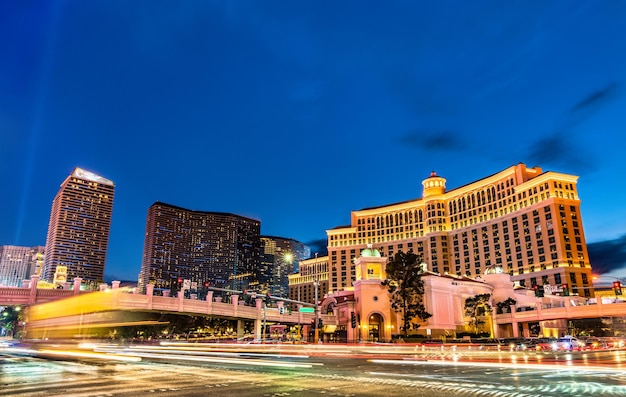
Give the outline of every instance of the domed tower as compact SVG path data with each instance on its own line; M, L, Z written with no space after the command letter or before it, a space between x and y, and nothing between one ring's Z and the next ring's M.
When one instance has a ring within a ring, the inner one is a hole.
M358 336L358 340L383 341L387 342L391 340L393 332L398 330L398 314L391 308L389 294L386 287L382 285L382 281L386 279L385 269L388 258L381 256L380 252L368 244L367 248L362 251L360 257L355 260L356 278L354 282L355 312L359 325L358 329L352 330L357 335L351 334L347 336Z
M489 265L486 269L482 279L493 287L493 291L492 295L494 303L505 301L508 298L515 298L514 285L509 274L505 273L502 267L498 265Z
M429 177L422 181L423 189L423 198L427 199L433 196L443 195L445 193L446 183L446 179L437 175L435 171L432 171Z

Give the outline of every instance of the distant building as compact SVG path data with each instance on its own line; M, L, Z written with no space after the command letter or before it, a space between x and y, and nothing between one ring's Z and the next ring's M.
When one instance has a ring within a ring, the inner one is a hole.
M102 282L104 275L104 270L108 245L115 187L113 182L96 174L77 167L65 180L53 201L48 230L44 263L41 277L50 283L53 279L56 269L59 265L67 267L67 276L70 283L75 278L80 277L85 281L95 283Z
M206 283L212 287L236 289L247 288L254 276L260 257L260 221L229 213L199 211L191 210L156 201L148 210L142 265L140 276L140 290L145 291L145 285L154 284L154 291L158 294L171 291L179 291L185 282L190 290L202 290Z
M28 247L5 245L0 247L0 286L4 286L21 287L23 281L29 279L32 274L39 274L43 263L44 253L45 247L42 246Z
M329 288L328 256L321 257L317 257L301 261L299 268L298 273L292 274L288 276L289 284L289 299L305 303L315 304L316 288L317 290L318 303L324 298ZM297 309L293 304L291 309Z
M257 273L258 285L256 288L260 291L266 291L275 296L287 297L289 289L289 281L288 276L298 271L300 261L309 258L311 254L310 248L304 244L293 239L271 236L261 236L261 250L260 265Z
M447 275L474 277L484 274L486 269L493 265L499 266L522 286L546 285L586 297L593 296L591 269L583 227L577 185L578 176L549 171L543 172L540 167L529 168L524 164L518 164L469 184L446 191L446 179L433 173L422 181L422 198L352 211L350 225L327 230L329 263L329 293L352 288L356 277L354 262L367 244L371 244L385 256L390 257L398 251L411 251L422 256L431 272Z

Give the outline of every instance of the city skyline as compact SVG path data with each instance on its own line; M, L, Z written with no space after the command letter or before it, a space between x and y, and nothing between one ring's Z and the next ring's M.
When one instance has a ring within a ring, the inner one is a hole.
M620 130L626 127L624 84L626 75L626 27L624 7L618 2L529 2L503 5L491 1L470 6L462 2L368 5L353 2L280 4L251 2L184 4L152 2L70 2L34 2L0 5L0 33L11 38L0 45L0 174L7 193L0 198L0 245L36 246L44 244L51 202L62 178L78 166L107 177L117 184L105 274L117 278L135 280L141 267L146 212L157 200L193 210L227 212L261 220L261 234L294 239L313 247L326 240L326 230L350 223L350 211L421 197L421 181L433 171L446 178L450 190L519 163L580 176L581 213L588 244L602 248L591 262L595 269L625 268L626 212L619 199L625 188L620 171L626 164L620 145Z

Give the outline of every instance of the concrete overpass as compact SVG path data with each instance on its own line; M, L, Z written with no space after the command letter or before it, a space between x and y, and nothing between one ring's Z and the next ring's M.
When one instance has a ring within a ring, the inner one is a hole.
M113 281L112 288L103 288L99 291L80 291L81 279L76 279L71 289L36 289L37 277L33 276L28 285L21 288L0 287L0 306L21 305L19 306L43 307L47 304L46 312L50 313L59 312L50 317L28 322L35 326L38 322L59 325L68 325L72 318L72 310L79 310L81 317L89 313L122 311L123 312L164 312L191 315L202 315L237 320L238 336L243 336L243 320L254 320L255 339L261 338L263 324L293 324L310 325L314 320L316 314L297 311L280 310L286 303L277 298L275 307L267 307L261 298L257 298L252 306L239 299L239 295L230 295L230 302L222 302L220 297L214 297L213 291L208 291L206 300L188 299L180 292L177 297L153 296L153 286L149 284L145 295L119 288L120 281ZM334 315L318 315L325 324L337 325L337 320ZM49 303L61 301L62 309L52 310Z
M566 300L561 306L543 304L539 303L535 306L529 307L521 307L513 306L511 313L496 314L494 317L494 323L496 336L502 336L507 334L514 337L524 336L525 337L529 336L528 331L529 324L538 322L542 324L542 328L551 328L555 329L559 327L559 322L576 319L626 317L626 301L619 299L603 299L599 297L596 299L589 300L584 304L578 304L573 300ZM522 329L520 334L520 324Z

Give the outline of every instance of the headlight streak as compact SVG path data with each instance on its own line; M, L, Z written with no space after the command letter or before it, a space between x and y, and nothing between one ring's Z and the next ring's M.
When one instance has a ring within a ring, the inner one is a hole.
M122 356L150 358L157 359L170 359L188 361L245 365L290 368L311 368L315 366L322 366L322 363L307 363L288 361L275 361L252 358L242 358L252 356L256 357L285 358L308 358L308 356L296 356L276 354L268 354L240 352L208 351L213 347L209 346L204 348L195 346L194 348L179 345L180 347L173 345L169 345L172 347L156 346L147 347L141 346L131 346L122 348L112 345L81 344L80 346L86 348L93 348L95 352L104 353L110 353Z
M254 359L216 358L193 356L184 356L168 354L157 354L138 351L131 353L135 356L144 358L163 359L213 363L230 364L265 367L297 368L311 368L315 365L324 365L320 363L306 363L286 362L282 362Z
M121 352L124 354L133 354L138 351L158 354L167 353L175 353L183 355L217 356L228 357L252 357L283 358L297 358L308 359L310 356L298 355L267 354L259 353L235 352L214 351L210 351L199 349L190 350L188 349L175 349L156 347L131 346L126 348L121 349L114 347L103 347L94 347L94 351L109 352Z
M437 360L433 361L394 360L386 359L369 359L368 362L381 364L402 365L424 365L443 366L450 365L462 367L477 367L500 368L533 369L540 370L544 372L550 370L557 371L572 372L571 364L560 365L546 364L534 364L526 363L522 364L510 363L470 362L458 362L441 361ZM594 374L598 372L605 372L615 374L626 375L626 370L597 366L590 366L583 369L577 369L577 373L589 373Z
M140 362L142 358L135 356L121 354L117 355L116 354L100 353L95 353L83 352L60 350L53 350L43 349L36 352L41 354L65 357L100 359L104 360L115 361L136 362Z

